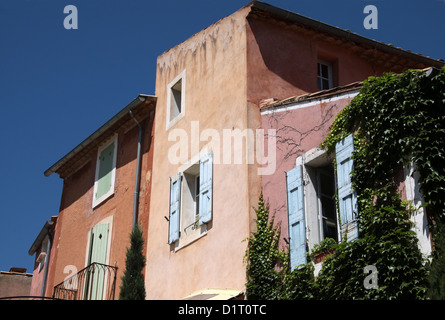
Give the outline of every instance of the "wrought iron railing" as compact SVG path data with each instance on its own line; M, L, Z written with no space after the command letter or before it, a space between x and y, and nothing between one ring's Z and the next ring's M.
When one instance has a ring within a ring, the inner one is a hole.
M0 300L58 300L58 299L50 297L40 296L9 296L7 297L0 297Z
M53 298L65 300L114 300L116 280L117 267L98 263L92 263L74 275L66 279L54 287Z

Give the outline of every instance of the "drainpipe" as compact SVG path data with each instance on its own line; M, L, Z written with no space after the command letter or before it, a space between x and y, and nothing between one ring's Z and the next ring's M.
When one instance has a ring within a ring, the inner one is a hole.
M137 156L136 174L135 181L134 193L133 212L133 217L132 230L134 229L137 222L138 216L139 195L140 179L141 152L141 148L142 134L143 132L141 124L137 121L133 114L132 110L130 108L129 113L131 117L139 127L139 135L138 139Z

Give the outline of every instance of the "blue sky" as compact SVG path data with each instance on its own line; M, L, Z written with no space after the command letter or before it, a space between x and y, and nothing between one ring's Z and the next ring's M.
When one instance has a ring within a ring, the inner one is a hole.
M154 94L157 56L201 30L245 5L249 1L233 0L216 1L210 0L172 0L166 1L136 0L0 0L0 171L0 271L8 271L11 266L24 267L32 272L34 257L30 257L27 252L47 219L58 214L63 181L55 174L45 178L43 172L114 115L140 93ZM270 0L265 2L359 34L431 57L445 59L445 0L384 0L376 1L354 0ZM378 8L378 29L366 30L363 25L364 7L370 3ZM78 30L66 30L62 24L66 16L62 11L69 4L78 8Z

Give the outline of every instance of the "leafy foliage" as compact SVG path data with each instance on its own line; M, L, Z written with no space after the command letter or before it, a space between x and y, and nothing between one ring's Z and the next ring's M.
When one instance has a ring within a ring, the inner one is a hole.
M329 237L323 240L318 244L314 245L310 255L311 259L314 260L314 257L318 254L325 252L327 252L333 249L337 243L333 238L329 238Z
M287 263L287 259L286 252L279 250L280 229L280 225L274 225L274 218L269 219L269 208L264 202L263 195L260 196L256 212L257 216L257 230L248 240L248 248L246 252L245 259L247 266L246 270L247 274L246 295L248 299L258 299L275 300L279 298L282 289L283 271L275 269L275 266L283 262Z
M244 259L247 264L246 273L247 277L246 290L247 299L256 300L300 299L303 298L315 298L315 285L313 275L313 266L309 264L304 268L290 272L289 259L289 255L287 249L280 249L279 243L281 226L274 223L274 218L269 216L269 207L264 202L263 196L261 193L258 203L258 208L256 209L257 219L257 231L252 236L248 238L248 246Z
M439 231L444 221L445 213L445 160L444 156L445 130L445 68L434 75L429 75L422 71L407 71L400 75L386 74L378 78L371 77L365 82L359 95L339 114L334 122L329 135L322 145L330 151L334 150L335 144L351 132L355 133L352 180L358 198L361 239L351 244L342 244L332 257L324 263L323 269L318 281L321 288L325 288L325 297L352 298L415 298L419 299L434 296L428 288L436 287L437 297L444 298L444 292L443 249L439 247L444 241ZM413 160L420 175L419 183L426 205L427 212L434 222L430 227L435 235L436 248L435 257L431 266L427 267L417 245L417 239L411 228L409 220L410 207L400 199L397 189L398 185L394 178L404 165ZM379 272L379 286L377 290L365 290L358 281L364 278L362 272L365 263L375 265ZM341 278L345 274L350 274L345 278Z
M399 75L388 73L378 78L372 77L365 81L360 92L349 105L338 114L322 147L333 153L335 144L354 132L354 144L352 182L357 195L360 238L352 243L345 242L335 245L335 252L324 260L322 269L315 281L311 262L304 268L290 272L287 250L278 250L279 226L274 226L273 219L268 220L268 210L261 197L258 210L258 230L249 240L249 247L246 256L248 261L247 276L247 297L265 299L445 299L445 67L430 74L423 71L409 70ZM431 263L422 256L409 218L415 208L401 199L395 177L403 171L403 166L411 162L415 163L419 176L419 183L429 220L429 227L433 235L434 250ZM364 268L369 265L375 266L378 271L378 285L376 289L366 289L364 285ZM283 267L277 270L278 260Z
M142 235L142 227L138 224L133 229L130 238L131 243L130 248L127 248L126 259L126 269L122 278L122 283L120 289L120 293L119 300L144 300L146 295L144 279L142 273L142 271L145 265L145 258L142 253L144 242Z

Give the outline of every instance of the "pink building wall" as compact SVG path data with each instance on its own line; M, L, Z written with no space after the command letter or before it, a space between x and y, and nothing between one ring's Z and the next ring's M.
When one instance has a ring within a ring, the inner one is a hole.
M270 209L270 214L275 216L275 221L282 224L282 238L288 238L287 203L286 194L286 180L285 173L296 167L296 159L308 151L319 146L328 134L331 125L338 113L351 102L353 98L348 92L346 94L327 97L322 100L319 99L307 100L300 102L287 104L274 108L262 109L262 125L264 129L276 129L276 169L274 174L270 175L266 175L262 177L262 189L265 201L269 203ZM357 92L356 90L351 93Z

